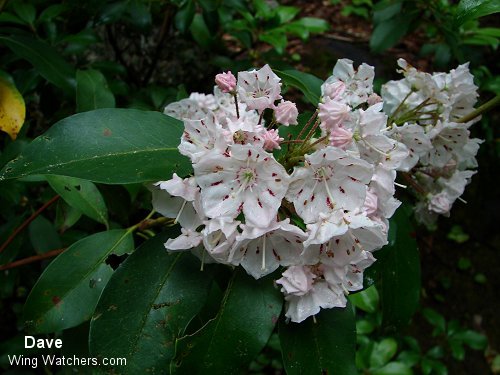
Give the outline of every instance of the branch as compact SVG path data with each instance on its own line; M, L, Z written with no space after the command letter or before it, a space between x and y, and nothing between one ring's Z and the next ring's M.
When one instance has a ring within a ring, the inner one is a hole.
M56 195L42 206L18 227L7 239L0 247L0 253L2 253L5 249L15 238L18 234L22 231L37 217L46 209L56 202L60 197L59 195Z
M156 67L162 50L162 46L165 40L167 35L167 31L170 25L172 16L172 8L168 6L165 12L164 17L159 36L159 40L156 46L155 52L154 53L153 58L147 72L142 81L143 85L146 85L150 79Z
M0 266L0 271L6 270L14 268L39 261L40 260L51 258L56 256L66 250L66 248L64 248L60 249L52 250L43 254L32 256Z

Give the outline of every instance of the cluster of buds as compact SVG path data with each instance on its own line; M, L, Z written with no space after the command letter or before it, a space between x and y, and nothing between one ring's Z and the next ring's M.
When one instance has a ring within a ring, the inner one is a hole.
M216 75L214 93L209 95L194 93L188 98L167 106L164 113L183 121L185 129L179 147L180 152L191 159L194 175L183 179L174 174L172 180L159 182L151 186L154 208L164 216L172 218L181 225L181 236L166 241L165 246L169 251L190 250L205 263L214 262L243 267L247 273L257 279L281 269L281 277L276 278L287 303L286 316L294 322L300 322L319 312L321 308L344 307L347 302L346 295L363 288L363 271L375 261L372 252L387 244L389 219L401 203L394 196L397 170L410 171L417 151L421 163L435 159L429 150L423 155L423 148L415 148L408 138L419 139L424 137L425 127L409 137L407 129L414 123L406 122L399 128L400 114L416 113L428 103L407 107L418 100L412 95L422 95L411 83L407 97L398 103L395 95L389 95L388 104L373 91L374 68L364 64L355 69L351 60L343 59L337 62L331 75L322 86L321 103L306 124L298 125L296 104L282 99L280 78L266 65L262 69L238 73L237 78L230 72ZM279 131L289 126L302 126L295 139L280 137ZM439 134L428 140L430 145L435 137L447 139L449 132L441 133L440 125L432 125ZM401 84L389 82L384 91L390 93ZM408 73L406 77L417 77L419 73ZM450 169L449 159L441 167Z

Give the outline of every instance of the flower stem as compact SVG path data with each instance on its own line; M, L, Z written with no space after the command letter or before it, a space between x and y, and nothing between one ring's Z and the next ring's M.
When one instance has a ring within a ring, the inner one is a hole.
M233 95L235 100L235 104L237 119L241 118L240 117L239 110L237 95L237 94L235 91Z
M495 107L500 104L500 93L493 98L476 109L467 115L466 115L455 121L455 122L460 123L465 123L489 111Z

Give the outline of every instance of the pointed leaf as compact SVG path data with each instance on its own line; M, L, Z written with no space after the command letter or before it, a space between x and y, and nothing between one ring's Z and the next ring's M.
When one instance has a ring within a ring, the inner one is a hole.
M52 188L71 206L79 210L84 214L97 221L108 226L108 215L106 205L102 196L96 186L92 182L76 178L61 176L46 176L46 178Z
M37 138L24 149L20 156L7 164L0 173L0 180L39 174L64 175L99 182L117 184L164 180L169 178L175 170L180 175L186 175L191 168L190 160L180 155L177 149L183 130L182 122L160 113L128 109L100 109L75 115L62 120L53 126L43 135Z
M295 87L299 89L304 95L307 100L311 103L317 105L319 101L321 94L321 86L323 81L311 74L306 73L294 70L289 70L281 71L275 70L275 72L283 81L287 85Z
M420 260L416 242L406 207L400 207L391 220L389 238L395 236L395 240L374 254L378 261L368 270L368 277L374 278L380 297L380 302L384 326L391 329L399 328L407 324L418 306L420 293Z
M500 12L500 3L496 0L461 0L457 6L457 10L455 16L455 26L457 27L461 25L470 20L475 19L492 14Z
M280 321L279 330L284 365L288 375L319 374L356 375L355 358L356 340L355 319L352 307L349 303L346 308L323 309L314 319L310 318L300 324L292 323L285 323L283 319Z
M61 254L46 268L29 295L24 308L24 319L27 329L35 333L49 333L73 327L89 319L93 312L102 290L113 273L112 268L104 262L110 254L120 255L133 250L133 240L131 234L125 230L113 230L95 234L78 241Z
M102 108L115 108L115 99L113 94L109 88L105 76L99 71L90 69L88 70L78 70L76 74L77 85L76 88L76 94L77 112L82 112Z
M61 57L61 55L51 46L40 40L24 36L0 36L0 43L4 44L20 57L30 62L43 77L56 86L64 90L68 93L73 95L75 86L75 72L73 67Z
M174 340L183 333L187 325L203 306L210 288L212 275L208 270L200 271L200 261L189 254L180 253L172 254L167 252L163 244L169 236L177 234L172 229L147 241L128 258L116 271L103 293L91 322L90 347L92 355L102 357L125 357L128 365L112 369L119 374L138 374L142 373L159 374L168 373L168 366L174 354Z
M228 286L218 314L196 333L176 340L176 357L171 366L171 374L215 374L236 374L245 369L253 358L263 349L270 337L277 321L282 307L282 297L273 284L271 276L256 281L239 268L237 268Z
M6 132L14 140L15 140L24 122L26 111L24 99L15 86L15 85L4 78L0 76L0 130Z

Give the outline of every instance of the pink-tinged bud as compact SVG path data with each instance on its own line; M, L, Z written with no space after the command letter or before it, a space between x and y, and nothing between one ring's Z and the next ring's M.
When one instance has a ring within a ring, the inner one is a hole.
M227 71L229 72L217 74L215 78L215 82L221 91L225 93L230 93L235 91L236 87L236 77L230 72L232 71Z
M378 103L382 102L382 98L378 95L375 93L373 93L368 97L367 102L369 106L371 106Z
M311 272L307 266L292 266L282 273L283 277L276 281L276 283L281 285L284 293L298 296L302 296L308 293L312 289L313 285L313 281L316 276Z
M277 122L281 124L286 126L291 125L297 125L298 111L294 102L288 101L282 101L275 107L275 117Z
M335 127L331 133L329 138L330 140L330 144L333 146L341 148L345 148L351 144L353 137L353 133L347 129L344 128L340 126L339 127Z
M267 151L271 151L275 149L280 149L280 142L283 141L283 138L280 138L277 130L273 129L274 130L269 130L264 133L262 137L264 141L264 143L263 148Z
M319 104L319 112L318 116L326 130L332 130L343 122L349 116L350 108L349 106L343 103L333 100L328 100L327 102Z
M377 210L378 206L378 198L376 194L369 188L366 193L366 196L363 208L363 212L365 212L367 216L373 215Z
M428 209L439 214L446 214L450 211L452 204L449 199L446 193L438 193L440 194L433 195L430 199L428 203Z
M325 84L323 90L323 95L333 100L338 99L344 92L346 88L345 83L341 81L335 81L337 82L329 83Z

